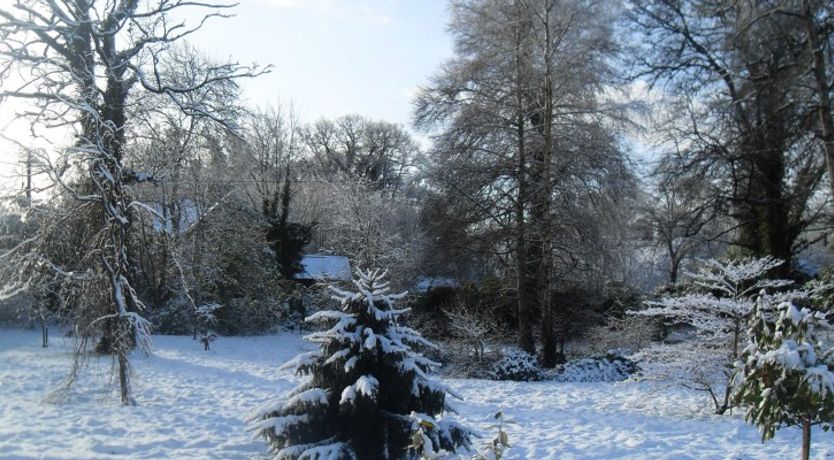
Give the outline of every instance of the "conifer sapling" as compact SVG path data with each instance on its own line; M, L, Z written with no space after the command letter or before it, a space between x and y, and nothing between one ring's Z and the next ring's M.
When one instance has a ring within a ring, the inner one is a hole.
M428 443L435 452L471 449L471 430L441 415L452 410L447 400L448 393L454 395L447 387L430 379L427 372L439 365L417 352L413 347L435 347L417 332L399 324L398 320L408 309L394 309L394 302L405 294L392 295L381 271L360 272L354 283L359 292L354 293L332 288L341 306L341 311L320 311L307 318L307 322L326 321L332 324L329 329L309 334L304 338L320 345L319 350L300 355L283 366L309 378L283 397L259 407L250 414L248 421L255 436L265 438L278 459L383 459L418 458L419 454L410 447L417 424L421 427L421 441Z
M734 396L738 404L747 406L746 421L760 426L763 442L773 437L778 429L787 426L801 426L803 431L802 458L808 460L810 453L811 429L812 425L821 425L826 432L834 419L834 349L824 346L817 338L815 330L824 327L830 327L820 313L804 308L800 309L790 302L782 302L774 310L763 296L758 301L750 322L749 333L749 345L744 349L735 382L737 388Z

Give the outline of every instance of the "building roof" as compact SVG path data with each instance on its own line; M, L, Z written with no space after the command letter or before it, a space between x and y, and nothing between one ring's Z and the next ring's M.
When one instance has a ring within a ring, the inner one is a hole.
M449 277L419 277L414 287L415 292L425 293L431 289L440 287L457 288L460 286L456 279Z
M313 254L311 255L305 255L302 257L301 264L304 270L302 272L295 275L295 279L302 280L314 280L318 281L327 280L341 280L348 281L352 279L350 266L348 258L343 256L317 255Z

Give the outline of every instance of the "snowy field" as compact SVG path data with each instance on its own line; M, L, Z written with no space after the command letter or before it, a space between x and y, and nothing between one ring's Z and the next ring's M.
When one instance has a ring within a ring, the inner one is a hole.
M208 353L189 337L156 336L153 355L135 359L137 407L119 406L116 395L92 381L91 375L109 375L110 359L91 360L82 380L68 396L59 401L54 391L65 380L71 361L72 341L54 336L49 349L40 349L38 332L0 329L0 459L95 459L114 458L233 459L268 458L265 443L246 434L242 420L250 408L291 387L295 379L288 371L278 372L278 366L302 350L313 349L296 334L219 339ZM656 390L638 383L566 383L544 382L522 383L475 380L448 380L466 399L458 404L461 420L492 435L489 418L500 406L514 423L508 426L511 459L582 459L586 458L673 459L798 459L800 430L791 428L778 433L775 439L763 445L755 428L746 425L740 416L713 416L705 408L702 395L674 389ZM813 458L834 458L834 434L814 431Z

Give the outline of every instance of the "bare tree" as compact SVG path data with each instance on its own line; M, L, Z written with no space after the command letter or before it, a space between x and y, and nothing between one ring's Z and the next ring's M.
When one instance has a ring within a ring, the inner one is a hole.
M733 243L757 256L771 255L787 262L776 270L784 277L790 270L792 257L802 246L800 235L821 217L822 208L814 200L825 172L825 162L809 128L808 81L807 72L796 65L798 56L804 53L790 36L803 27L798 18L774 14L772 6L782 2L739 2L730 4L708 0L681 2L634 0L628 9L629 27L637 32L632 55L635 75L663 88L680 109L678 118L664 134L679 146L666 156L672 168L717 185L715 189L728 204L728 212L738 225Z
M828 171L829 187L834 196L834 103L832 99L834 91L834 70L831 63L834 58L834 6L829 2L817 0L803 0L794 2L766 2L749 9L739 16L738 35L758 34L765 30L779 35L777 44L790 51L785 66L795 72L795 78L802 81L803 90L799 100L810 117L816 120L815 136L819 141Z
M519 343L524 350L533 351L533 316L537 306L542 315L543 363L552 364L555 359L555 333L564 336L562 327L554 329L554 322L565 320L551 311L551 292L556 281L574 272L584 259L577 250L582 239L596 237L588 219L599 204L606 201L613 190L626 191L628 173L622 155L605 123L614 112L600 97L610 71L608 59L614 51L608 14L603 5L569 1L498 1L475 0L453 2L452 31L455 35L456 57L446 65L417 99L416 125L436 134L434 150L437 165L431 177L454 201L471 232L481 236L502 268L515 274L518 292Z
M296 111L292 104L271 106L258 109L244 117L243 136L240 140L237 154L230 159L232 166L243 173L248 182L240 189L251 208L260 209L266 215L266 209L276 206L273 202L281 193L281 189L287 174L301 160L302 148L301 129Z
M381 121L373 121L357 115L347 115L332 121L323 119L304 129L302 138L326 177L366 181L378 190L387 190L393 197L404 187L407 174L412 172L414 159L419 153L418 146L407 132L401 127L392 123Z
M647 213L655 234L658 244L663 246L668 258L668 281L673 284L677 283L681 268L685 261L697 255L698 251L730 231L722 226L720 217L721 203L710 191L710 187L697 179L677 178L671 177L661 181L658 185L654 204L650 206Z
M61 151L60 168L53 170L53 178L61 191L91 210L89 217L95 229L82 247L89 248L79 277L89 312L76 318L88 318L76 326L82 337L100 336L99 347L115 355L118 365L121 401L125 404L133 403L129 381L129 353L135 346L148 347L148 323L140 314L143 307L130 281L133 275L129 243L129 234L135 211L145 206L131 197L131 186L154 179L148 174L128 169L124 164L131 110L138 94L151 93L165 96L182 111L222 122L221 108L195 104L189 96L202 89L237 78L255 75L261 71L231 63L199 66L197 78L186 81L166 71L162 63L168 58L171 44L183 40L214 17L224 17L229 4L176 0L147 1L135 0L25 0L0 8L0 81L3 87L0 97L28 99L33 107L22 115L32 122L33 132L44 127L62 127L73 134L75 142ZM192 26L172 18L187 9L201 9L205 14ZM17 251L34 264L42 262L36 245L29 245Z
M298 183L299 198L293 206L293 213L300 215L305 212L306 218L317 223L311 247L314 251L348 256L354 266L360 268L377 265L390 267L389 276L395 286L408 286L413 282L422 253L423 235L419 225L419 212L415 203L402 197L392 198L385 191L377 190L371 185L355 181L339 181L331 183L314 181Z

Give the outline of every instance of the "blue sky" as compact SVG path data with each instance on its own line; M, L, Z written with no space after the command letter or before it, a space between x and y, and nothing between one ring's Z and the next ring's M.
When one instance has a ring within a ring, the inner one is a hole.
M425 85L443 62L453 55L452 40L446 30L449 17L448 0L238 0L240 4L232 10L234 18L210 20L204 28L191 36L189 41L204 53L216 59L232 59L245 64L254 62L273 65L272 73L242 82L245 103L251 107L292 102L302 122L311 122L323 117L331 118L353 113L410 126L413 98L419 85ZM25 123L11 121L19 104L9 100L0 110L0 131L7 136L31 143ZM18 148L0 138L0 181L18 161ZM416 135L417 139L426 144L425 136ZM195 15L189 18L191 24L200 17Z
M302 122L353 113L409 125L411 113L411 101L418 85L425 84L443 61L452 56L452 42L446 31L448 13L446 0L241 0L233 18L211 22L190 40L202 51L216 58L233 58L242 63L274 64L272 73L244 83L244 95L248 104L252 106L292 101L300 111Z
M189 37L189 42L206 54L217 59L230 59L243 63L273 64L271 73L243 82L243 98L250 107L292 102L302 122L311 122L323 117L331 118L353 113L410 126L413 98L418 86L426 84L444 60L452 56L452 40L446 32L448 13L447 0L239 0L239 5L231 11L235 17L209 21L201 30ZM15 113L26 106L24 101L9 100L0 107L0 134L28 145L34 144L26 123L20 120L13 121ZM19 181L14 176L19 160L19 148L0 136L0 183ZM48 134L48 138L60 145L64 142L62 131ZM204 10L192 9L194 16L186 18L191 25L201 18L195 14ZM36 142L42 147L51 148L47 142Z

